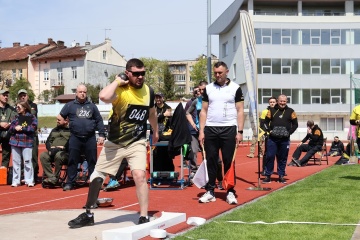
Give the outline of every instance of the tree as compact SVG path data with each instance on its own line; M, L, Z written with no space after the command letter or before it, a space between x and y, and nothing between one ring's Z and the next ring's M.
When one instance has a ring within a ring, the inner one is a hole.
M166 100L174 100L175 98L175 84L174 77L171 73L168 64L164 64L163 67L163 75L164 83L162 88L161 89L163 93Z
M87 88L87 95L91 100L93 103L98 104L99 102L99 93L101 90L101 85L99 84L94 86L94 85L89 84L85 84L85 85Z
M9 96L11 101L16 102L18 96L18 92L20 89L24 89L26 90L29 97L29 100L34 101L35 97L35 95L32 89L31 88L31 84L25 78L21 77L20 79L16 79L12 86L9 87Z
M49 103L49 100L52 99L52 94L51 90L45 89L47 90L45 90L41 93L39 94L38 99L39 102Z
M201 56L197 59L198 61L193 65L193 69L190 71L191 77L194 83L194 87L198 85L200 81L207 80L207 58L203 56Z
M163 72L164 66L168 67L166 62L152 58L140 58L140 60L144 63L146 71L146 76L145 74L146 79L146 83L153 88L155 92L157 92L161 91L164 83Z

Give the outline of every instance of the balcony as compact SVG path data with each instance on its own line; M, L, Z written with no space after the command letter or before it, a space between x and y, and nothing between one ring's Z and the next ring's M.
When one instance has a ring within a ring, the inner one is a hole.
M62 79L50 79L50 86L53 87L59 87L64 86L64 80Z

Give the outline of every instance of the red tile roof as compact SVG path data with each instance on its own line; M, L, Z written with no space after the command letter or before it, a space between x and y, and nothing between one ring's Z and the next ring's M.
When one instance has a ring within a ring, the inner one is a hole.
M32 45L22 46L7 48L0 48L0 62L7 61L23 60L28 58L28 55L34 54L36 52L48 46L48 44L41 44L41 43L37 45Z
M80 47L69 47L71 48L63 47L58 47L44 54L42 54L36 57L33 57L32 60L41 60L57 58L75 57L79 57L87 55L86 54L85 49L84 51L83 46L78 46Z

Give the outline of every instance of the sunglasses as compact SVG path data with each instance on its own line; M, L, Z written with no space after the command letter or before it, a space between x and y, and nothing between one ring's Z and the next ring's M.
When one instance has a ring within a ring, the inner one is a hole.
M138 71L136 72L130 71L127 72L131 72L134 77L145 76L145 73L147 72L143 71Z

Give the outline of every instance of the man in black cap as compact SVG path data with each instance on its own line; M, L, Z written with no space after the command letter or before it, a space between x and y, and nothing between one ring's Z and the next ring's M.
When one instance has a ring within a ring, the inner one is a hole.
M36 184L38 177L39 170L38 157L38 149L39 141L37 133L37 131L36 131L33 144L32 153L32 160L34 172L34 181ZM27 90L23 89L20 89L18 92L18 100L28 102L31 108L31 114L33 114L37 119L38 117L37 115L38 111L37 104L33 103L30 99L29 101L29 96Z
M9 167L10 158L11 152L11 147L9 144L9 135L7 134L7 130L9 129L11 121L13 120L17 113L16 113L15 109L8 104L9 91L5 90L0 90L0 114L1 112L0 121L0 142L2 146L2 162L1 166L8 167Z

